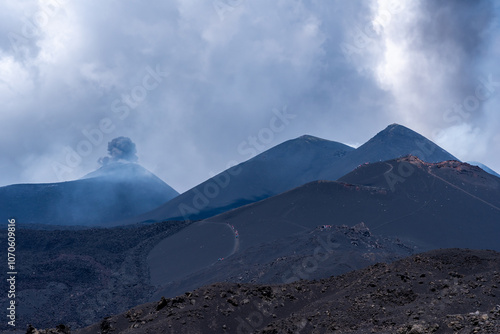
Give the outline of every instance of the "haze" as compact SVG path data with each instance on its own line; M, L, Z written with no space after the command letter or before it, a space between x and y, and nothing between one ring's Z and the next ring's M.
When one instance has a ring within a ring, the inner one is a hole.
M500 69L497 64L500 54L499 1L444 1L277 1L247 0L117 2L48 0L0 3L0 99L2 106L0 113L0 186L14 183L63 181L79 178L99 167L98 159L106 155L108 142L120 136L129 137L136 144L138 161L178 191L183 192L237 162L241 162L285 140L308 134L357 146L391 123L403 124L429 138L463 161L479 161L500 172L500 117L499 113Z

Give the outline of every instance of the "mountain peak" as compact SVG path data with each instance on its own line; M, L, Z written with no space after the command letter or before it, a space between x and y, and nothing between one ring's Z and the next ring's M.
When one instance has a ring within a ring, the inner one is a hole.
M6 213L25 223L47 225L59 225L104 226L112 222L134 217L149 211L176 197L178 193L163 181L137 163L116 161L107 164L78 180L47 184L33 184L15 185L0 188L0 217L3 221L7 221Z
M415 137L422 137L418 133L402 125L395 123L388 125L384 130L383 130L379 132L376 136L382 135L385 136L399 136L401 135Z
M305 134L301 136L296 139L307 140L323 140L325 139L321 139L321 138L306 134Z
M393 123L389 125L388 124L387 128L395 128L400 127L407 128L397 123Z
M163 188L168 193L170 198L173 198L179 195L179 193L154 174L138 163L124 160L120 160L118 161L113 161L103 165L96 170L82 177L81 180L88 179L95 179L97 178L103 180L117 182L145 182Z
M305 134L301 136L293 139L291 139L286 141L260 154L261 157L266 157L270 155L274 155L279 152L288 155L292 154L297 149L303 150L302 154L307 154L308 151L318 149L331 150L332 152L341 151L348 151L353 150L353 148L341 143L334 141L313 136L311 135ZM259 156L255 157L259 159Z
M409 155L418 156L419 159L428 162L439 162L447 160L458 160L455 157L428 139L414 131L404 126L397 124L391 124L362 145L346 155L340 162L337 162L329 168L325 168L325 172L319 178L330 180L335 180L347 174L358 166L368 162L370 163L389 160Z
M84 179L99 177L104 177L122 179L126 179L135 177L140 176L157 177L139 164L134 162L122 161L117 161L115 162L111 162L101 166L96 170L82 177Z

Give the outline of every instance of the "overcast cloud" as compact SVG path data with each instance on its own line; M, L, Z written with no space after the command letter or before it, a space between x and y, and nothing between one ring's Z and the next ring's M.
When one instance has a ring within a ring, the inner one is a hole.
M251 0L108 1L84 1L56 0L20 2L10 0L0 3L0 151L1 185L31 182L49 182L76 179L99 167L98 159L106 155L109 141L120 136L129 137L136 145L139 162L181 193L234 163L250 158L240 148L279 115L282 122L258 147L257 153L285 140L308 134L355 145L363 143L390 123L403 124L428 137L461 159L481 161L500 172L500 67L499 1L458 0L394 1L275 1Z

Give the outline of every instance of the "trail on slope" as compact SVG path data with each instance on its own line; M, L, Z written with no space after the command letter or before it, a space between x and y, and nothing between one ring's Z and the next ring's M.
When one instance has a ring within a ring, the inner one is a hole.
M499 211L500 211L500 208L476 196L459 187L440 177L433 173L431 169L431 166L429 166L428 169L429 174L437 178L454 188L470 196Z

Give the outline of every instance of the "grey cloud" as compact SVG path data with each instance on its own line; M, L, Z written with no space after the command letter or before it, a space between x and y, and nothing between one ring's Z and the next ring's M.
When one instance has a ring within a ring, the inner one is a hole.
M33 51L22 57L14 53L6 37L8 31L19 31L23 12L37 13L36 2L10 9L6 4L0 5L0 14L9 18L1 21L0 62L1 77L5 84L0 81L0 98L3 103L0 115L0 167L2 171L1 185L23 182L50 182L59 180L53 166L58 166L63 179L76 179L98 167L96 161L106 153L106 144L119 135L132 138L140 149L137 155L143 165L179 191L186 190L225 168L230 161L241 161L247 158L238 152L238 145L267 126L275 108L285 107L297 116L264 147L268 148L283 141L306 133L338 141L362 143L389 123L400 122L429 135L424 115L416 127L405 122L405 110L396 112L394 95L383 87L369 72L377 66L381 55L368 52L362 64L348 63L340 47L341 43L349 41L349 32L371 20L371 4L364 1L244 1L221 20L210 1L134 2L111 3L94 1L66 2L43 28L43 34L30 40ZM446 83L443 101L437 103L440 109L470 87L455 88L458 78L467 72L466 82L491 54L487 51L488 37L474 44L474 37L487 30L462 21L470 19L464 14L458 14L451 24L458 29L450 34L448 43L459 50L474 46L477 50L450 64L453 70L441 82ZM441 64L452 52L439 50L439 44L448 34L444 27L429 28L423 14L406 33L416 41L411 53L438 57ZM142 91L148 66L169 73L132 108L123 102L123 98ZM405 93L413 88L422 95L422 107L413 110L414 114L434 105L424 82L413 71L407 78L408 89L399 97L409 106L413 97ZM464 12L472 8L469 3L429 2L420 7L421 12ZM430 128L445 128L440 115ZM500 161L481 161L496 169ZM470 15L482 15L484 9L478 8ZM77 153L80 159L68 162ZM429 81L437 73L427 73ZM429 39L434 30L438 36Z
M493 59L498 58L499 54L492 46L498 37L498 8L493 1L460 1L438 0L439 1L398 2L401 6L399 10L393 10L386 18L378 35L369 39L378 47L368 48L356 65L361 69L364 62L370 62L376 58L376 62L371 68L383 88L393 97L387 101L386 107L394 121L407 125L434 140L463 159L474 156L476 159L493 161L496 166L500 161L491 153L498 151L498 147L487 143L495 134L493 128L500 126L498 119L491 114L498 108L499 102L496 93L490 90L486 99L476 96L479 89L484 91L483 83L488 76L492 76L497 82L500 78L500 73L495 66L491 66ZM378 1L374 7L375 14L384 9L388 2Z

